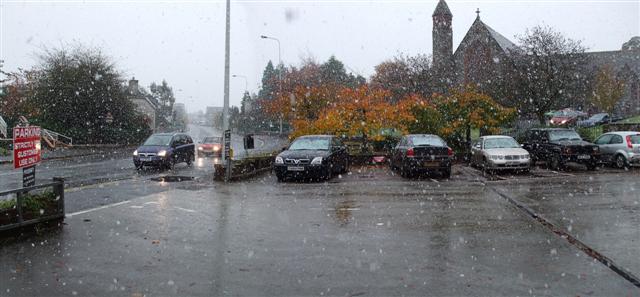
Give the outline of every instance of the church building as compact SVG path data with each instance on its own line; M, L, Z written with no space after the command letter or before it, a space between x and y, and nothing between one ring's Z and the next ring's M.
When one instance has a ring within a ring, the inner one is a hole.
M452 20L453 16L445 0L440 0L437 5L432 15L433 23L432 35L433 51L433 68L447 79L447 85L452 86L475 84L481 87L505 79L510 63L506 63L510 49L517 47L513 42L490 27L481 20L479 9L475 20L456 49L453 48ZM594 73L603 66L607 65L613 68L617 78L623 80L625 87L625 92L616 109L616 113L621 116L640 115L640 37L633 37L630 41L624 44L620 50L601 52L590 52L584 53L588 61L585 73Z

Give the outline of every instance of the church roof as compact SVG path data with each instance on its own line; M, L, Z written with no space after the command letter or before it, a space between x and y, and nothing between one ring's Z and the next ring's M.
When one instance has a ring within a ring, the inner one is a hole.
M437 5L435 10L434 11L432 16L441 15L453 16L448 6L444 0L440 0Z
M476 22L479 22L479 25L484 26L490 34L495 40L499 45L503 51L507 52L507 51L516 47L518 47L516 45L507 38L502 35L481 21L479 17L476 20Z

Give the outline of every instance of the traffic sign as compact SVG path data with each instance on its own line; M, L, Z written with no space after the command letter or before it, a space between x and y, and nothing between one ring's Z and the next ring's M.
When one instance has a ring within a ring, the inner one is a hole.
M29 126L27 127L17 127L13 128L13 159L14 169L23 168L33 166L39 163L41 159L41 145L40 141L41 137L41 132L40 127L34 126Z

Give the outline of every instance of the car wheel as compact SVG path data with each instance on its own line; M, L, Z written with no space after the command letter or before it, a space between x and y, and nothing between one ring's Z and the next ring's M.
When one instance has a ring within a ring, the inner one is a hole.
M451 167L448 168L442 171L442 174L444 178L449 179L451 176Z
M167 169L172 170L174 169L176 163L175 156L170 156L168 160L166 165Z
M191 166L194 160L194 156L190 154L190 155L187 156L187 158L186 162L187 166Z
M349 170L349 160L350 159L346 158L344 163L343 166L343 167L340 173L342 173L343 174L348 172Z
M619 154L617 154L614 163L617 168L623 169L629 167L629 165L626 159L623 155Z
M285 177L284 175L280 175L276 174L277 181L280 182L281 182L285 181Z
M563 166L559 156L558 155L554 155L549 162L549 167L553 170L561 170Z

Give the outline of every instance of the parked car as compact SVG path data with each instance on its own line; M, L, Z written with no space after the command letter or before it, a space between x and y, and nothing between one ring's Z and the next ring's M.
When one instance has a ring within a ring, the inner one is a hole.
M275 157L274 168L278 181L282 181L291 178L299 178L330 179L334 173L344 173L348 171L349 165L349 155L346 147L339 138L331 135L309 135L299 137L292 142L289 147Z
M209 136L204 138L198 143L197 147L197 151L198 157L207 156L212 156L221 157L222 153L223 142L222 137Z
M453 154L453 150L449 147L443 139L436 135L426 134L410 134L402 137L391 153L390 166L392 170L398 170L403 177L409 177L422 172L440 172L445 178L449 178L451 174L451 167Z
M640 163L640 132L630 131L619 131L606 133L597 138L594 143L599 146L601 155L602 161L606 163L611 164L619 168L625 168Z
M591 127L603 124L610 123L612 119L611 118L608 113L600 113L592 115L590 118L580 121L576 124L580 127Z
M554 113L552 118L549 120L550 125L559 126L571 126L576 125L579 120L586 118L587 114L584 112L571 109L564 109Z
M531 159L531 164L541 160L547 162L548 166L553 169L563 169L567 163L571 162L580 163L586 165L589 170L595 170L600 160L600 151L598 146L587 141L583 141L579 135L575 130L566 128L536 128L528 130L526 134L521 146L530 153Z
M494 135L492 136L483 136L472 142L471 153L471 165L490 171L493 170L503 170L507 169L529 171L530 169L530 155L528 151L522 148L518 142L514 138L507 136Z
M139 147L133 153L133 161L136 168L141 169L145 166L163 167L172 168L176 164L180 162L185 162L190 166L195 158L195 148L192 139L189 135L182 133L157 133L152 135Z

